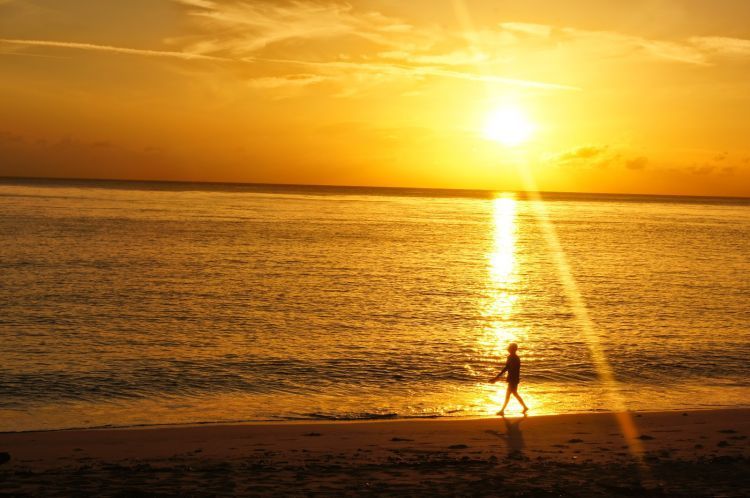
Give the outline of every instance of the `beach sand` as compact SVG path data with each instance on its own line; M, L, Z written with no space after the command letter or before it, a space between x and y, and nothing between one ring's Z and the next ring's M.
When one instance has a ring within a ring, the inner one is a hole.
M0 434L0 451L9 453L11 459L0 466L0 495L184 496L227 495L324 496L338 495L461 496L503 495L508 496L750 496L750 464L747 438L750 433L750 409L682 412L632 413L643 452L640 457L633 454L613 413L470 419L392 420L388 421L181 426L173 427L55 431Z

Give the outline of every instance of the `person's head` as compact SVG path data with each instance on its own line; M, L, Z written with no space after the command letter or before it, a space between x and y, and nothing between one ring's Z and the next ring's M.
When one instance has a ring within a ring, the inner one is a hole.
M516 353L518 349L518 345L515 343L511 343L508 347L507 349L510 354L514 354Z

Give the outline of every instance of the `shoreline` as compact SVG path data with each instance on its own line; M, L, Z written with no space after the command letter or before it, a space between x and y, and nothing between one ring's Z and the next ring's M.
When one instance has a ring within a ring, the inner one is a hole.
M615 412L506 417L271 422L234 424L214 424L0 433L0 452L7 452L11 460L0 466L3 491L16 495L50 495L87 494L107 496L129 494L189 495L278 494L297 496L311 494L442 495L499 493L498 487L527 496L636 494L641 495L740 496L750 494L750 485L744 477L750 472L750 408L734 408L717 410L630 412L643 453L632 455Z
M352 418L324 418L272 419L261 420L247 419L163 423L149 423L126 425L105 425L23 430L0 430L0 435L84 431L117 430L138 430L180 428L216 426L273 425L284 425L291 424L295 425L318 424L361 423L395 422L400 421L459 421L492 419L503 418L496 415L469 415L463 416L441 415L411 416L387 416ZM625 412L605 411L589 411L535 414L530 412L525 415L529 418L568 416L605 415L615 415L619 413L629 414L633 416L640 414L671 413L694 413L719 411L750 410L750 406L741 405L730 407L722 407L648 410L629 410ZM522 414L510 413L507 418L522 418Z

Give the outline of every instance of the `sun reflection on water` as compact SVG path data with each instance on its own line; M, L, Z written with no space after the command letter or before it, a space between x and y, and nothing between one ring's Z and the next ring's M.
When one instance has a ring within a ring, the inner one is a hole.
M519 261L517 255L517 245L518 225L516 220L518 203L513 193L502 193L492 200L492 245L487 255L488 266L487 271L486 296L483 314L485 329L479 341L482 356L499 368L505 358L507 345L512 342L521 342L526 333L512 318L519 299ZM500 383L493 385L483 384L484 397L480 400L475 400L474 404L482 407L482 411L488 414L494 414L502 404L505 393L505 383ZM531 399L526 402L532 409L535 401Z
M515 222L516 200L510 196L503 196L493 200L494 245L493 250L489 257L490 261L490 279L494 285L505 285L512 284L516 278L514 271L515 267L515 254L516 226Z
M488 255L487 299L483 315L489 328L483 340L487 355L504 355L507 344L519 339L519 332L511 320L514 308L518 300L518 296L516 287L519 279L516 252L517 225L516 220L517 201L512 194L501 194L492 201L493 227L492 248Z

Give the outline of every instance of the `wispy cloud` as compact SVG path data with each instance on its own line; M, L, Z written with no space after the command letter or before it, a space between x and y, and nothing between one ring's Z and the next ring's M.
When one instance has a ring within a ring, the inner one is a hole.
M750 40L728 37L694 37L690 39L692 44L706 51L724 55L733 55L746 56L750 55Z
M86 43L45 40L5 39L0 39L0 44L4 44L29 47L43 47L73 49L101 52L109 52L123 54L156 57L165 57L176 58L186 60L227 60L226 58L186 52L169 51L141 49Z
M275 44L296 40L321 40L351 37L386 46L400 46L402 41L393 35L408 33L413 36L413 27L404 21L388 17L376 12L359 12L346 3L300 1L286 2L249 2L233 1L219 2L207 0L174 0L179 4L188 7L188 14L209 28L208 35L189 47L194 51L204 53L218 51L228 51L235 54L246 55Z
M372 11L357 10L350 4L334 2L314 2L301 0L290 2L253 2L197 0L173 0L186 8L186 12L197 24L198 34L171 41L183 45L193 53L225 57L239 57L245 61L307 66L308 70L325 75L328 81L339 78L343 84L350 84L357 76L374 78L379 82L433 77L547 90L577 90L572 85L506 76L489 71L478 71L477 66L486 62L482 54L467 45L462 34L434 26L417 26L403 20ZM299 79L259 74L257 86L282 85L300 86Z
M247 61L269 62L293 65L300 65L334 73L347 74L359 72L398 77L439 77L495 84L499 84L531 88L559 90L579 90L579 88L565 85L510 78L500 76L479 74L472 72L460 71L431 66L413 66L401 65L378 62L356 61L311 61L288 59L248 58Z
M625 164L626 168L633 170L640 170L645 169L649 162L647 158L642 156L631 159L627 160L626 159Z
M558 48L565 47L572 48L582 53L597 54L614 57L643 57L668 61L704 65L708 63L706 50L691 40L660 40L622 33L616 31L596 30L586 30L569 27L558 27L544 24L522 23L500 23L500 33L505 33L504 43L519 46L536 42L538 47L545 47L541 42L546 42L548 46Z
M185 13L197 23L198 32L194 35L165 41L181 48L177 50L144 49L94 43L28 39L0 39L0 44L22 47L38 47L80 50L190 60L212 60L253 65L249 83L252 87L270 89L285 87L305 88L325 81L354 86L336 94L350 96L374 85L398 81L418 81L425 78L440 78L544 90L576 90L575 86L495 74L491 71L477 71L477 64L484 62L481 55L465 47L439 51L433 47L457 35L433 28L418 28L400 19L389 17L374 11L359 11L347 3L298 1L290 2L254 2L198 0L173 0L187 9ZM315 76L298 77L299 70L279 68L281 63L291 68L302 65ZM265 61L277 65L271 70L261 66Z
M528 54L536 57L547 54L559 61L561 56L581 60L649 59L695 65L711 65L711 56L720 51L741 52L746 47L738 39L712 39L663 40L604 30L585 30L571 27L529 23L505 22L476 29L469 33L441 26L413 22L362 9L347 3L298 0L287 2L259 2L199 0L172 0L184 7L187 15L195 21L197 32L192 36L174 40L192 53L222 57L236 57L254 63L270 62L289 65L289 74L258 74L254 86L268 88L310 86L322 81L367 86L378 82L417 81L431 77L555 91L580 90L575 84L517 77L527 64L511 64ZM294 66L305 66L305 71L321 75L321 79L288 77L299 72ZM513 78L501 73L513 69Z
M607 152L608 147L603 145L584 145L562 153L558 157L559 162L567 162L581 160L589 160L595 158L600 157Z
M282 76L276 76L260 77L252 79L249 83L251 87L260 88L272 89L283 88L299 88L324 82L329 78L318 74L300 73L298 74L290 74Z
M592 167L605 168L619 161L622 155L618 150L606 145L584 145L560 153L551 157L552 163L561 167L582 168Z
M576 72L549 72L550 62L563 65L570 61L592 61L632 59L666 61L700 66L712 64L717 56L750 55L750 40L722 37L694 37L682 40L660 40L612 31L587 30L544 24L508 22L485 26L468 33L461 30L402 19L337 1L294 0L290 1L190 0L173 0L194 23L191 35L165 40L174 50L146 49L95 43L29 39L0 39L0 47L40 47L191 60L219 61L246 66L242 73L252 87L262 89L290 88L299 90L326 83L335 94L335 85L339 85L338 95L354 95L361 89L394 82L413 83L436 78L549 91L579 90L579 86L563 81L549 81L542 76L562 74L575 79ZM38 55L15 49L4 52ZM541 61L535 67L530 59ZM524 72L535 77L524 78Z

